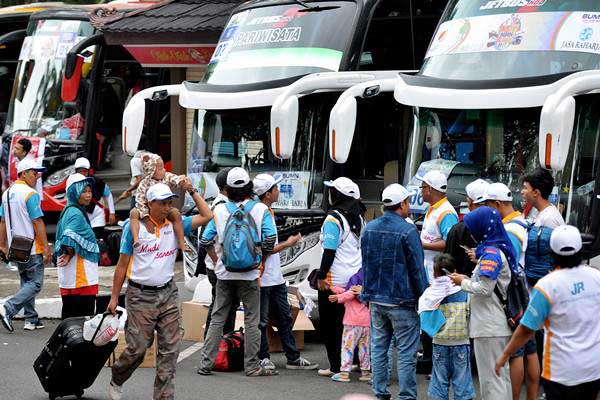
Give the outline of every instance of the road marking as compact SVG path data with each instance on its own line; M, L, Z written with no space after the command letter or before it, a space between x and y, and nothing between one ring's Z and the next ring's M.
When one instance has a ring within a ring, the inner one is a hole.
M177 362L178 363L184 360L192 355L198 351L203 347L203 343L195 343L180 353Z

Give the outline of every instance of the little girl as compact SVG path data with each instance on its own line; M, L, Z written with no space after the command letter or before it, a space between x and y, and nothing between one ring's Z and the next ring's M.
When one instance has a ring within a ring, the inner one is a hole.
M350 382L350 373L352 366L354 354L354 349L358 346L361 374L360 381L367 381L371 380L369 347L370 333L370 318L369 309L367 305L358 300L358 295L362 292L363 278L364 280L362 267L356 274L351 277L345 290L338 286L331 287L332 292L336 294L329 296L329 301L333 303L337 302L345 305L345 313L343 321L344 327L342 340L341 363L340 372L332 376L332 380L339 382Z
M136 207L130 211L130 227L135 249L140 245L139 239L140 219L145 221L149 216L149 212L146 195L147 190L156 183L164 183L171 187L172 190L179 186L188 190L191 188L191 184L185 175L178 176L165 170L162 158L155 154L147 153L142 156L143 178L140 182L136 194ZM168 215L167 219L172 223L178 244L178 247L182 250L186 250L183 227L179 210L172 208Z

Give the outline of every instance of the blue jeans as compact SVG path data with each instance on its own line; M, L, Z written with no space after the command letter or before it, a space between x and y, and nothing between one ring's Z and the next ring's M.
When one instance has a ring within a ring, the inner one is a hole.
M420 322L416 310L400 306L392 307L371 303L370 307L371 317L371 356L373 373L372 386L373 393L379 398L390 399L391 395L387 388L389 382L388 363L388 352L393 336L396 342L398 379L400 392L397 400L417 399L417 385L416 376L417 354L419 340Z
M433 344L432 361L433 363L432 376L428 391L429 398L435 400L448 400L450 384L451 383L455 400L467 400L475 398L475 393L472 380L470 360L471 356L471 351L470 344L451 346L446 346Z
M35 298L42 288L44 275L43 255L32 255L27 263L16 263L20 277L20 290L11 298L5 302L4 306L9 317L14 317L22 309L24 309L24 317L26 322L35 323L39 322L38 314L35 309Z
M258 355L261 360L265 358L270 358L267 332L267 328L270 316L273 320L288 362L296 361L300 357L300 353L298 352L292 332L292 324L291 311L288 299L288 292L285 283L283 284L260 288L260 318L259 327L261 335L260 349Z

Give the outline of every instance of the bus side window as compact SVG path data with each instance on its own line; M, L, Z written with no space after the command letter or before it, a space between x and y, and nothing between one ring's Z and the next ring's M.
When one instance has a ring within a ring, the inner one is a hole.
M24 70L17 89L17 95L16 97L19 102L23 101L24 96L33 72L35 65L35 60L31 60L26 62L23 68Z

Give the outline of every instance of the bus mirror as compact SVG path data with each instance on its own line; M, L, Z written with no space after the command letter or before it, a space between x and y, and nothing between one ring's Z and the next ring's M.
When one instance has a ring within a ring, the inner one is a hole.
M145 117L145 102L144 97L137 97L133 96L124 111L123 116L122 146L124 151L130 155L133 155L138 150L138 146L141 138Z
M67 54L72 57L68 58L68 60L63 79L61 89L61 99L65 102L72 102L76 100L79 89L84 59L82 56Z
M288 159L292 156L297 128L299 112L299 102L297 96L289 96L284 102L273 106L271 112L271 140L272 150L276 157L283 159Z
M539 152L540 164L547 169L558 171L564 170L569 150L574 124L576 100L571 96L560 98L554 95L549 95L542 109L539 130Z
M349 97L340 102L336 103L331 112L329 124L329 148L330 158L337 163L344 163L347 161L352 143L355 129L357 112L357 102L355 97Z

